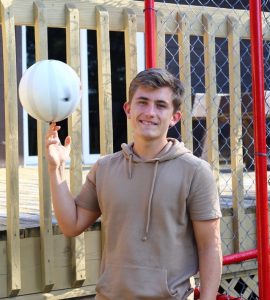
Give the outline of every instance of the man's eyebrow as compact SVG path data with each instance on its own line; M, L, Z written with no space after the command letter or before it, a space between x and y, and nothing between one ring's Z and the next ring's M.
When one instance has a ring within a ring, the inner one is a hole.
M140 100L149 100L149 98L145 96L139 96L135 99ZM167 101L162 99L157 99L154 101L158 102L167 103Z
M139 96L135 99L145 100L149 100L149 98L145 96Z
M168 102L166 100L160 99L155 100L158 102L166 103L167 105Z

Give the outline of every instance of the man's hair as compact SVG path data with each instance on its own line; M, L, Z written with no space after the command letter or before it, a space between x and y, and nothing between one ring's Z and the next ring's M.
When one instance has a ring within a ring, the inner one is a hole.
M172 101L175 112L179 110L182 102L182 97L184 93L184 88L180 80L173 75L168 71L164 69L158 68L149 68L138 73L134 79L131 82L129 89L129 98L128 100L130 104L136 91L140 87L144 87L156 89L164 87L168 87L173 91Z

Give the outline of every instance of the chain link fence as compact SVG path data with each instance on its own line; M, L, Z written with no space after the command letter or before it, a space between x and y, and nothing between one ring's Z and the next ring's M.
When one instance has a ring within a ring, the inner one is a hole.
M165 67L176 75L180 76L186 87L186 96L184 105L183 120L181 128L172 130L170 134L183 139L196 155L209 161L212 165L217 178L223 215L221 228L223 248L223 255L226 255L256 248L256 220L253 125L252 98L251 55L249 25L249 1L210 0L206 1L174 0L176 1L155 1L158 30L157 34L158 54L158 64ZM250 260L237 264L224 266L222 280L219 292L244 299L258 299L258 285L257 260ZM266 121L267 129L267 146L269 151L270 139L270 45L269 41L270 25L270 1L262 0L265 70Z

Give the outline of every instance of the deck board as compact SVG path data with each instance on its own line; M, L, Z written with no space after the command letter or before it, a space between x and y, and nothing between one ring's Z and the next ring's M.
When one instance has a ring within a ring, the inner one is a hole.
M38 167L19 167L19 200L20 222L20 229L24 229L28 228L39 227L39 201L38 178ZM6 172L5 168L0 168L0 231L6 230L6 223L7 219L6 214ZM83 169L83 181L84 181L90 167ZM67 180L69 185L69 170L66 170ZM56 221L54 215L52 217L52 223L56 225Z

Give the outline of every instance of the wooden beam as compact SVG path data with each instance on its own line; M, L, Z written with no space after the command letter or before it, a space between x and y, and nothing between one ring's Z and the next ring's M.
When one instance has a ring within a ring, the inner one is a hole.
M98 74L99 96L99 111L100 133L100 154L103 155L108 154L113 152L113 139L112 116L112 103L111 80L110 50L109 27L109 15L107 10L102 6L96 6L97 32L97 45L98 67Z
M130 100L129 99L129 87L132 80L136 75L137 73L137 49L136 38L137 26L136 15L133 10L129 9L125 9L124 13L125 33L125 54L126 76L126 101ZM127 139L130 143L133 139L132 130L129 122L127 119Z
M157 67L165 69L166 67L166 42L165 37L166 37L165 33L166 29L166 21L162 13L163 12L159 10L156 14L156 30L157 34L156 38L157 54Z
M230 15L241 21L239 30L241 39L250 39L249 20L249 14L248 10L238 10L200 6L178 5L170 3L166 3L166 7L163 2L154 4L157 11L161 11L166 19L166 34L174 34L177 30L177 15L180 11L186 13L192 28L191 34L194 35L202 36L204 29L201 22L202 15L208 13L215 16L215 33L217 37L227 37L227 19ZM97 0L95 2L83 1L77 1L76 4L80 13L80 27L95 30L96 26L95 10L97 4L105 4L110 16L110 30L117 31L124 31L124 25L122 21L123 10L127 7L134 10L137 16L137 21L138 31L144 32L144 5L143 1L135 1L129 0L125 1ZM64 8L66 3L72 3L72 0L43 0L48 12L48 27L56 27L65 28L65 19ZM33 26L34 22L32 11L33 0L14 0L13 3L14 8L15 24ZM265 12L265 17L263 21L263 35L265 40L270 40L270 32L268 29L268 25L266 20L270 18L270 12Z
M68 119L68 130L72 140L73 145L71 149L70 178L70 187L72 195L77 195L80 191L82 184L82 159L81 161L82 153L82 126L81 105L79 105L73 114ZM71 4L66 4L66 33L67 41L66 45L67 53L67 62L80 76L80 39L79 16L79 11L75 5ZM80 234L82 235L72 238L72 264L74 272L73 287L78 287L82 285L86 278L85 265L85 246L84 233Z
M45 138L48 127L48 124L42 121L38 120L37 123L38 149L38 159L39 181L39 197L40 217L41 253L42 283L44 292L50 292L54 285L53 274L53 267L54 261L52 249L53 249L52 232L52 221L51 202L50 187L47 162L45 158ZM35 49L36 61L48 59L48 49L47 26L47 13L43 1L37 1L32 5L34 6L35 26Z
M180 11L186 13L192 27L191 35L203 35L203 28L201 20L203 14L208 13L215 16L216 37L227 37L227 16L233 16L241 20L240 33L241 38L246 39L250 39L249 22L249 15L248 10L240 10L224 9L209 7L182 5L167 3L157 3L154 4L157 11L161 11L166 19L166 34L174 34L177 30L177 15ZM134 10L137 16L137 21L138 31L144 32L144 5L143 1L126 1L96 0L95 2L85 1L75 1L80 13L80 27L94 30L96 27L95 9L97 4L105 4L110 16L110 30L120 31L124 31L124 25L122 21L123 10L127 7ZM64 10L65 4L75 2L71 0L43 0L47 10L49 27L59 27L64 28L66 24ZM33 26L34 22L32 11L33 0L13 0L15 23L17 25L28 25ZM266 17L263 21L264 35L264 39L270 40L270 32L267 25L266 19L270 17L270 13L265 13Z
M207 142L207 158L213 169L217 184L219 183L219 155L218 132L218 117L219 97L217 96L216 85L216 71L215 46L214 23L212 17L208 14L202 15L202 22L204 26L204 52L205 74L206 107L207 114L206 118Z
M193 152L193 143L192 120L192 114L191 91L191 74L190 51L190 26L189 21L185 13L180 13L178 17L179 26L178 35L179 49L180 47L179 54L179 61L180 79L183 84L185 89L185 93L183 98L183 102L181 110L182 115L181 122L181 136L184 143L187 148Z
M21 271L20 248L19 219L19 185L18 170L19 162L18 139L18 120L17 87L16 55L15 24L12 3L12 1L6 0L1 0L2 39L3 45L4 82L5 121L6 157L6 188L7 210L7 261L8 275L7 279L8 291L9 296L16 296L19 292L21 288Z
M233 228L235 235L233 242L234 244L234 251L237 253L241 251L246 250L244 246L244 241L246 237L246 232L243 227L245 215L244 208L244 199L243 168L243 155L242 132L242 121L241 98L241 84L240 63L241 65L240 56L240 47L239 28L238 21L234 18L230 17L228 20L228 48L229 70L230 105L230 141L231 161L232 183L233 207L233 212L234 216L233 221Z

